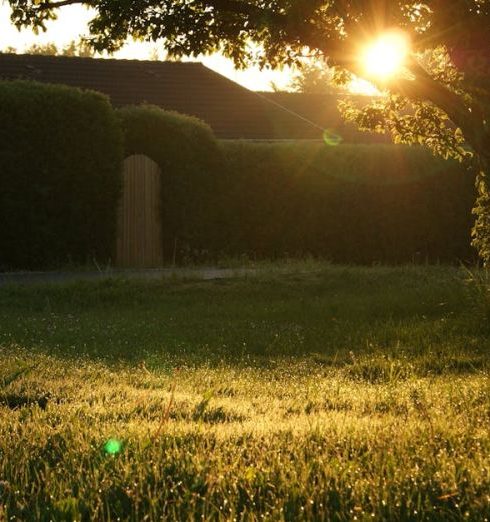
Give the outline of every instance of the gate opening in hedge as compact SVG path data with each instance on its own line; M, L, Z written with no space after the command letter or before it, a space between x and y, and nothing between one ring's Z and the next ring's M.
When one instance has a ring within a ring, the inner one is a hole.
M129 268L155 268L163 265L161 213L160 209L161 201L161 172L159 166L147 156L141 155L132 155L124 160L123 169L123 189L118 212L117 243L117 253L116 262L118 266Z

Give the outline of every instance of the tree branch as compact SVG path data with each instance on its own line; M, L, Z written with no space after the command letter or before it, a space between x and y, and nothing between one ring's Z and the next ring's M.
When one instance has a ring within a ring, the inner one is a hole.
M489 137L480 111L477 106L468 105L462 97L431 77L425 72L421 75L416 76L414 80L399 80L392 86L390 86L391 90L400 94L410 99L415 99L431 102L445 112L453 123L461 129L467 141L478 154L488 155L488 145Z
M41 11L59 8L62 7L75 4L80 4L89 3L85 1L87 0L59 0L61 1L52 2L48 1L38 5L36 8L37 10Z
M274 11L261 8L251 4L243 0L198 0L196 1L204 6L212 7L215 10L220 10L227 11L232 13L250 16L259 15L264 15L266 14L282 21L286 17Z

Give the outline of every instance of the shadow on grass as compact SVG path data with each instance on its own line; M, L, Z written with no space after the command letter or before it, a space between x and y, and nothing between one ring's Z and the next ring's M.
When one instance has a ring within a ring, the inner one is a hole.
M45 395L37 397L19 394L6 394L4 395L0 394L0 405L5 406L12 410L18 409L23 407L27 407L38 406L40 409L45 410L49 401L49 397Z
M20 346L31 354L39 353L75 361L82 357L112 365L137 365L143 362L151 371L171 372L173 368L184 365L188 367L230 365L241 367L274 368L278 360L308 360L310 364L327 369L344 369L347 377L374 383L408 379L413 375L436 375L448 373L473 373L487 369L490 349L488 327L473 313L463 275L453 267L326 267L312 271L286 274L270 272L252 277L212 281L136 281L110 280L59 285L7 286L0 293L0 345L5 353L11 346Z

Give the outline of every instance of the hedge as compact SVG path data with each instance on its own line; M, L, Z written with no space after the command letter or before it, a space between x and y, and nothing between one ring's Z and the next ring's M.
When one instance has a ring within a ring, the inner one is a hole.
M0 83L0 269L55 267L70 261L79 264L93 257L103 262L113 256L117 205L121 187L121 160L124 155L147 154L162 167L162 238L166 263L172 260L214 262L222 256L247 256L251 258L267 258L316 256L340 263L456 262L476 259L470 244L471 210L475 199L474 178L457 164L436 159L423 149L384 145L344 145L332 148L320 143L283 143L217 142L210 128L199 120L150 106L128 107L113 111L107 99L98 94L66 87L17 81Z
M117 112L124 133L125 155L144 154L153 159L162 169L162 232L163 250L166 261L172 261L176 252L181 260L191 249L202 257L205 251L215 251L219 241L218 233L220 229L218 221L220 210L217 206L217 187L220 183L219 176L223 174L221 152L212 130L199 119L149 105L121 107Z
M221 200L220 207L223 211L220 250L222 255L245 255L256 258L276 258L286 256L316 256L340 263L456 262L475 259L475 253L470 246L470 233L473 221L471 210L475 199L474 178L456 163L436 159L423 149L384 145L347 145L335 147L312 143L265 144L245 142L222 142L224 162L220 190Z
M113 110L107 98L100 94L68 87L23 81L0 81L0 269L17 269L52 268L69 263L79 264L95 258L100 262L108 261L113 255L115 239L116 211L121 186L122 134Z
M472 209L475 200L474 178L458 164L437 159L421 148L384 145L348 145L333 147L311 142L263 143L242 141L217 143L209 127L194 118L148 106L123 108L118 112L125 134L125 154L146 153L162 167L162 213L164 256L168 263L177 253L177 261L214 262L224 256L246 256L254 259L314 256L341 263L456 262L476 259L471 245Z
M176 243L178 261L214 262L222 256L245 256L253 258L303 257L309 255L343 263L449 262L475 260L475 253L470 246L472 221L471 210L475 198L473 177L458 164L436 159L423 149L384 145L350 145L330 147L320 143L282 143L222 142L218 145L209 127L193 118L147 106L126 108L118 111L124 129L126 154L143 153L151 157L161 166L163 175L162 212L164 252L167 262L172 260Z

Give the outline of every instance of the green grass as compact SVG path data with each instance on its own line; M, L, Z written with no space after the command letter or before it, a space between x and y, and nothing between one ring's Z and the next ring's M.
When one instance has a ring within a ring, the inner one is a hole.
M352 268L309 263L265 268L259 275L211 282L188 281L75 283L58 286L0 287L0 519L41 520L412 520L489 520L490 512L490 346L487 310L481 303L481 289L465 283L466 272L448 267Z

